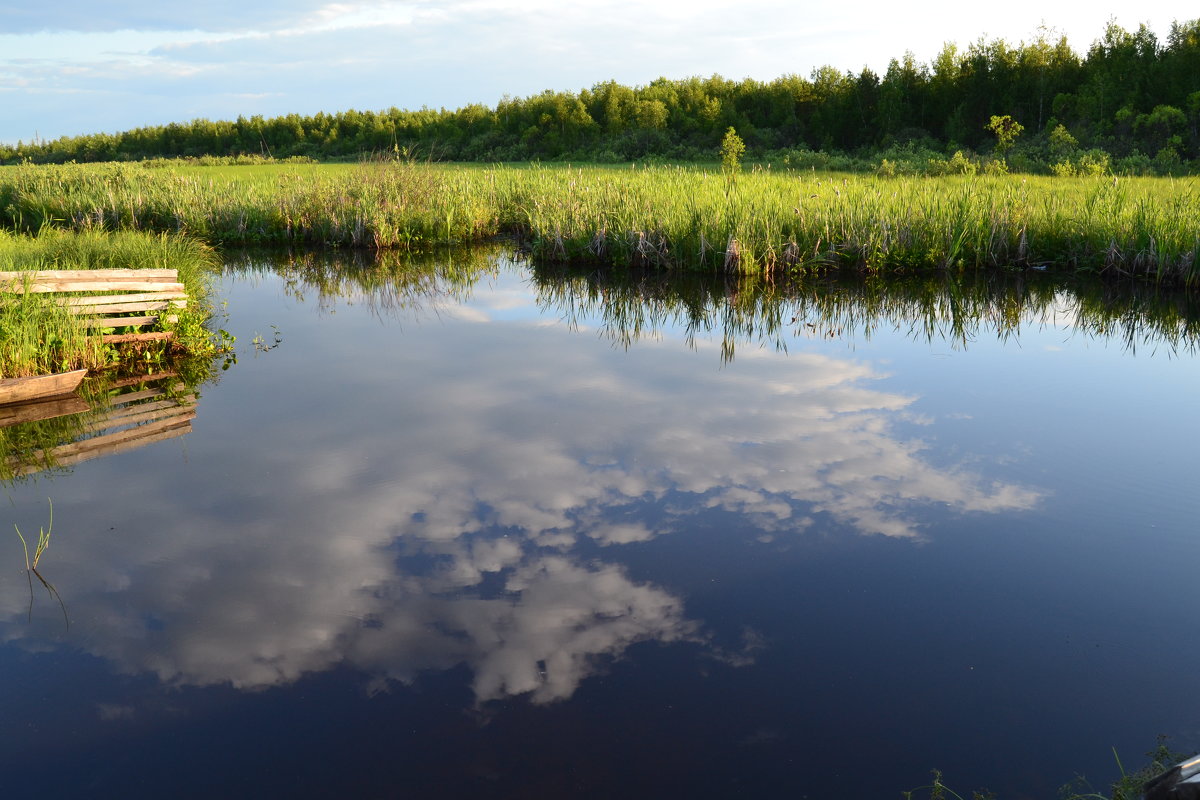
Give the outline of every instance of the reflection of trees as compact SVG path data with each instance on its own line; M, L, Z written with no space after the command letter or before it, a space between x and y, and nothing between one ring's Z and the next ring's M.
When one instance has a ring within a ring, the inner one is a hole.
M225 272L235 274L271 274L283 279L285 293L301 302L312 295L322 310L329 310L338 302L362 302L376 315L385 316L404 310L416 310L440 302L458 302L465 299L479 280L497 273L497 263L492 250L473 248L422 255L393 251L269 251L239 254L226 260Z
M791 335L869 338L880 329L897 330L915 338L964 346L982 336L1015 337L1025 328L1053 325L1069 328L1090 336L1117 340L1130 349L1147 346L1192 351L1200 340L1200 297L1142 282L1121 283L1029 273L950 273L884 277L845 272L799 277L563 267L559 265L531 266L538 306L574 324L600 319L605 334L624 348L673 326L681 328L690 344L697 336L715 334L721 338L723 360L732 360L739 344L769 345L784 350ZM504 259L501 248L471 248L421 255L392 252L328 251L244 253L227 262L227 272L282 275L287 292L300 301L313 294L323 308L337 301L361 302L381 316L466 300L479 280L496 276Z
M1128 284L1023 274L940 274L926 276L882 277L846 273L768 280L760 276L724 275L628 270L587 271L556 266L536 266L533 273L540 306L573 323L590 318L601 320L605 334L624 347L673 325L684 329L690 342L698 334L716 333L721 338L723 360L731 360L739 343L769 344L782 349L791 333L813 336L870 338L878 329L889 328L923 340L943 340L962 347L985 334L1007 340L1028 327L1067 326L1087 335L1120 341L1128 348L1163 345L1172 350L1194 351L1200 338L1200 297L1136 281Z

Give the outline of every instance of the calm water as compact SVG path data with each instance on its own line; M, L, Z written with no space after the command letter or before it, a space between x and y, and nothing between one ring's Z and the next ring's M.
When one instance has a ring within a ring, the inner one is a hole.
M229 267L219 282L239 360L200 390L191 432L4 487L6 515L29 539L54 511L52 539L38 569L63 602L29 579L16 534L0 536L0 783L5 797L898 797L938 768L960 793L986 786L1004 797L1049 797L1080 772L1099 788L1117 774L1111 747L1132 767L1164 732L1178 750L1200 750L1200 703L1195 694L1200 435L1193 309L1181 300L1023 287L766 287L766 294L717 282L552 274L476 253L425 271L300 261L277 269L255 260Z

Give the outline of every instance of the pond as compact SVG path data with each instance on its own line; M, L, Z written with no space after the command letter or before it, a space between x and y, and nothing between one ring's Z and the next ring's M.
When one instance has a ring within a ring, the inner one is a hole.
M487 249L421 262L364 263L318 255L232 257L217 283L238 358L182 399L195 412L186 430L4 484L7 513L31 547L54 513L49 544L32 579L17 534L0 535L0 773L6 796L151 797L898 797L940 769L960 794L983 786L1003 797L1049 797L1080 773L1099 790L1119 774L1113 751L1132 769L1163 733L1177 751L1200 750L1200 711L1192 686L1200 651L1193 620L1200 531L1197 306L1146 286L1061 285L1038 275L891 281L828 278L796 283L533 268Z

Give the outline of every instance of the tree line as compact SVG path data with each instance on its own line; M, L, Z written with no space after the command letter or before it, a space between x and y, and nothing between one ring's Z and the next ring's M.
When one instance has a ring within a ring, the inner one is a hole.
M1072 49L1066 38L1042 30L1030 41L1014 46L1001 39L979 40L963 48L947 43L930 63L918 63L911 52L891 61L882 77L866 67L856 74L822 66L806 77L787 75L768 82L711 77L663 78L635 88L608 81L578 92L547 91L527 98L505 97L493 107L475 104L456 109L357 111L215 121L206 119L0 147L0 163L55 163L212 156L306 157L325 160L392 152L428 159L493 162L541 159L613 162L659 158L680 161L713 160L727 129L734 128L746 145L748 157L805 166L905 165L956 152L963 163L989 161L1022 170L1067 172L1118 169L1140 173L1186 172L1200 165L1200 29L1200 19L1173 23L1165 42L1144 25L1131 32L1112 22L1084 54Z

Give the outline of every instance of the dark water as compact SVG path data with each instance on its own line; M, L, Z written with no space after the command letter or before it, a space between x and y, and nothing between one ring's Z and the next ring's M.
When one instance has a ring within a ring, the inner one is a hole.
M1200 750L1196 566L1200 561L1196 311L1185 298L1022 280L748 286L734 281L533 272L492 255L468 254L430 268L252 260L231 267L219 280L239 361L202 387L190 433L5 486L7 515L29 539L54 511L51 543L38 568L63 604L28 576L17 535L0 535L0 785L4 797L898 797L938 768L961 794L984 786L1007 798L1049 797L1080 772L1099 789L1118 774L1112 749L1132 768L1163 732L1180 751Z

